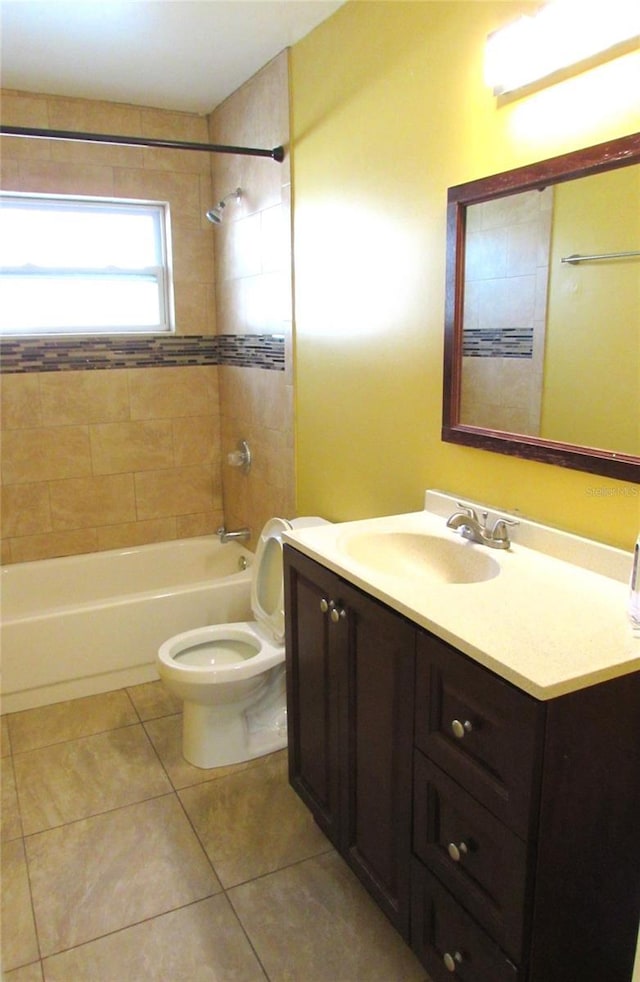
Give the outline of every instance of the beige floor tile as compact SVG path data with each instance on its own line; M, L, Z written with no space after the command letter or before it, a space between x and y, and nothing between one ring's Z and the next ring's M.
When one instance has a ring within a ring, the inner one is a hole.
M121 727L138 722L138 717L124 689L67 701L9 715L8 719L13 753L19 753Z
M3 978L4 982L42 982L43 978L41 963L36 962L3 974Z
M22 830L13 767L12 758L3 758L0 767L0 789L1 793L0 816L0 835L3 841L8 841L22 836Z
M43 956L55 953L220 892L220 885L175 795L171 794L29 837L26 844L38 935Z
M126 690L136 709L140 719L144 721L176 714L182 712L182 702L170 693L161 680L145 683L130 687Z
M225 896L217 896L155 918L146 922L47 959L44 964L46 982L105 982L143 980L147 982L254 982L263 982L266 978Z
M141 723L13 756L24 834L27 835L156 796L173 790L150 744Z
M271 982L421 982L427 978L419 963L346 865L334 852L311 859L268 876L239 886L230 891L229 898L242 922Z
M2 927L1 944L2 966L5 971L33 962L40 957L32 911L28 875L23 842L20 838L2 844L1 879L1 919Z
M4 757L11 753L11 749L8 725L8 717L3 715L0 719L0 742L1 756Z
M325 851L331 846L315 824L310 813L288 784L286 755L281 753L265 758L261 766L180 791L179 796L224 886L229 887Z
M266 758L256 758L247 762L209 769L198 768L187 762L182 755L182 715L175 715L145 722L144 726L153 745L175 788L181 789L243 771L262 764Z

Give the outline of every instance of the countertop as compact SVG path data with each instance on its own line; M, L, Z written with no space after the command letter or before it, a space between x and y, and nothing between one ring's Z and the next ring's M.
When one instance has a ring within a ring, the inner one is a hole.
M628 579L631 568L631 554L524 520L513 530L511 547L506 551L464 541L460 548L488 553L501 569L494 578L472 583L445 583L421 577L417 567L400 576L357 560L345 551L345 544L354 533L406 532L459 540L459 534L447 528L445 516L456 511L455 497L441 492L426 492L424 511L373 519L319 526L285 533L283 540L536 698L546 700L640 670L640 634L633 629L627 615Z

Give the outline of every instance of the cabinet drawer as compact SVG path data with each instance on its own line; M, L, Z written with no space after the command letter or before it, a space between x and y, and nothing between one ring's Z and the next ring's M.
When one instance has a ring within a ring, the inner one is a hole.
M432 636L422 631L418 638L417 658L415 740L418 747L489 810L523 838L527 837L531 813L536 804L544 705L535 700Z
M524 842L453 782L433 763L416 750L414 765L414 824L413 851L437 875L453 894L503 948L518 961L521 957L526 885L526 870L527 850Z
M453 978L463 982L516 982L521 977L515 965L456 902L438 880L427 871L418 860L414 859L412 870L412 947L435 982L450 982Z

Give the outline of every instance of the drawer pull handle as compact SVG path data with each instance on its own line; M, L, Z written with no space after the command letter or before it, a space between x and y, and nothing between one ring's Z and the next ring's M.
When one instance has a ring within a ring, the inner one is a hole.
M330 605L328 601L324 598L322 598L320 602L320 609L322 613L327 613L329 609Z
M473 728L472 723L468 720L461 722L455 718L451 724L451 728L455 737L459 739L464 738L465 734L471 732Z
M459 964L461 964L463 960L461 953L457 951L452 955L448 952L445 953L443 958L445 966L449 972L454 973Z
M467 856L468 850L467 845L463 842L461 842L457 845L452 842L447 847L450 858L455 862L459 862L463 856Z
M338 623L342 619L346 619L346 612L344 608L338 608L333 606L331 610L330 616L333 623Z

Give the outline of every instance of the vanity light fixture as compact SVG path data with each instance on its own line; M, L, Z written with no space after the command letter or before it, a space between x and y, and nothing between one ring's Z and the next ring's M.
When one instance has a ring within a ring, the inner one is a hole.
M544 79L555 81L553 77L583 63L585 68L605 53L609 58L628 50L631 42L640 40L640 4L635 0L553 0L532 15L527 15L488 36L485 53L485 80L497 96L508 93Z

